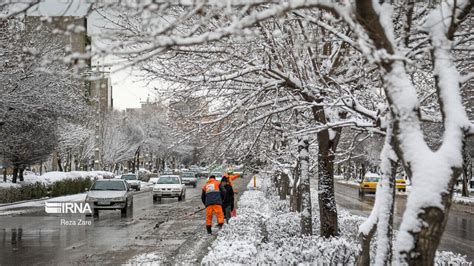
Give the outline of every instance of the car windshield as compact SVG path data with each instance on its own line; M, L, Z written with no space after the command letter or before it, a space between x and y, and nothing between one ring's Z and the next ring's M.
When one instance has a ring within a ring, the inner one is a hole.
M96 181L92 187L91 186L91 190L111 190L122 191L126 190L125 186L123 182L111 181Z
M122 175L121 179L128 180L137 180L137 177L134 175Z
M174 176L163 176L161 177L160 177L156 184L179 184L180 182L178 177Z
M366 177L366 182L379 182L380 178L381 177Z
M183 177L194 177L195 174L192 172L185 172L180 175Z

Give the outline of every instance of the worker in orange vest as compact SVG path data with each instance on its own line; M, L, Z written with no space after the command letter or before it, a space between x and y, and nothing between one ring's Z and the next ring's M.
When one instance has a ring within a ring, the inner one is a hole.
M224 221L224 215L222 207L223 201L225 197L225 191L216 179L215 175L211 175L207 183L203 186L201 198L203 203L206 207L206 227L208 234L212 234L212 219L214 212L217 219L219 229L223 227Z
M224 173L224 177L227 178L230 185L231 186L233 187L233 181L240 177L240 174L234 174L234 172L232 171L226 171L228 172ZM234 193L237 193L237 191L234 187Z

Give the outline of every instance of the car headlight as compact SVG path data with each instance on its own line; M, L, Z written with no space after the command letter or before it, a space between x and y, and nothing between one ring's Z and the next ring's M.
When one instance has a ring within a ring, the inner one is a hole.
M96 198L87 196L85 201L87 202L88 201L96 201L97 199Z
M125 197L117 197L115 198L110 199L113 201L125 201Z

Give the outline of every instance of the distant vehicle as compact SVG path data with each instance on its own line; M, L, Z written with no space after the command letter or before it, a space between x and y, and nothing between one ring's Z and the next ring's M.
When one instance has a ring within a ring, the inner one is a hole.
M376 188L378 183L381 179L381 177L379 175L371 173L367 173L360 184L359 189L359 196L363 196L368 193L374 193L376 192Z
M209 174L209 172L205 170L200 170L200 171L196 173L196 177L201 178L207 178Z
M220 182L222 180L223 174L222 172L212 172L208 174L208 180L210 176L214 175L216 178L216 180Z
M168 170L164 170L162 173L162 175L174 175L174 172L172 170L166 169Z
M128 173L130 174L125 174L121 176L121 179L126 181L130 186L133 189L140 191L141 187L141 183L137 175L133 173Z
M125 180L119 179L102 179L94 182L90 189L88 190L85 202L89 203L93 211L94 216L98 216L99 210L121 209L122 215L126 215L128 207L132 207L132 190L129 185Z
M397 190L402 192L406 192L406 181L403 179L396 179L396 188Z
M160 177L151 177L148 181L149 184L151 185L155 185L159 178Z
M189 172L184 172L180 175L181 179L182 182L187 185L191 185L195 188L197 185L197 181L196 174L194 172L188 171Z
M186 186L182 182L178 175L162 175L153 187L153 200L161 200L161 198L172 198L176 197L180 201L184 200L186 195Z
M190 167L190 171L197 173L201 170L200 167L199 167L195 165L194 165Z

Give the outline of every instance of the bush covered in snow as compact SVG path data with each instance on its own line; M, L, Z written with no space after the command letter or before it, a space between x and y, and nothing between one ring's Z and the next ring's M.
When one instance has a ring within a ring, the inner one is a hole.
M323 238L318 235L319 230L318 204L316 191L312 191L313 213L313 236L300 236L301 227L299 214L290 211L290 207L287 201L280 200L269 182L269 178L260 178L257 183L257 190L251 190L244 192L239 201L238 216L231 219L229 224L225 225L212 245L209 252L201 263L208 264L274 264L279 265L302 264L333 265L352 265L356 264L359 252L358 228L365 218L351 214L346 210L338 208L338 215L340 227L340 237ZM465 257L451 252L437 252L436 265L468 265ZM252 187L253 181L251 181L248 188ZM371 255L373 259L374 248Z
M60 196L84 192L85 189L90 187L94 179L113 178L114 174L110 172L100 171L75 171L71 172L49 172L41 176L30 175L26 175L24 181L17 184L7 183L0 183L0 203L9 203L23 200L36 199L51 196L55 197Z
M288 203L280 200L265 188L265 180L260 180L259 189L266 191L255 190L245 191L239 202L238 216L232 219L229 224L220 231L217 239L213 244L208 255L203 259L203 263L277 264L313 263L338 264L349 264L354 263L358 252L356 243L342 237L338 238L325 239L315 235L302 237L300 233L300 219L298 214L290 212Z
M34 199L45 197L49 194L47 188L44 184L38 182L34 184L29 184L21 186L19 185L7 187L0 187L0 203L8 203L25 200Z

